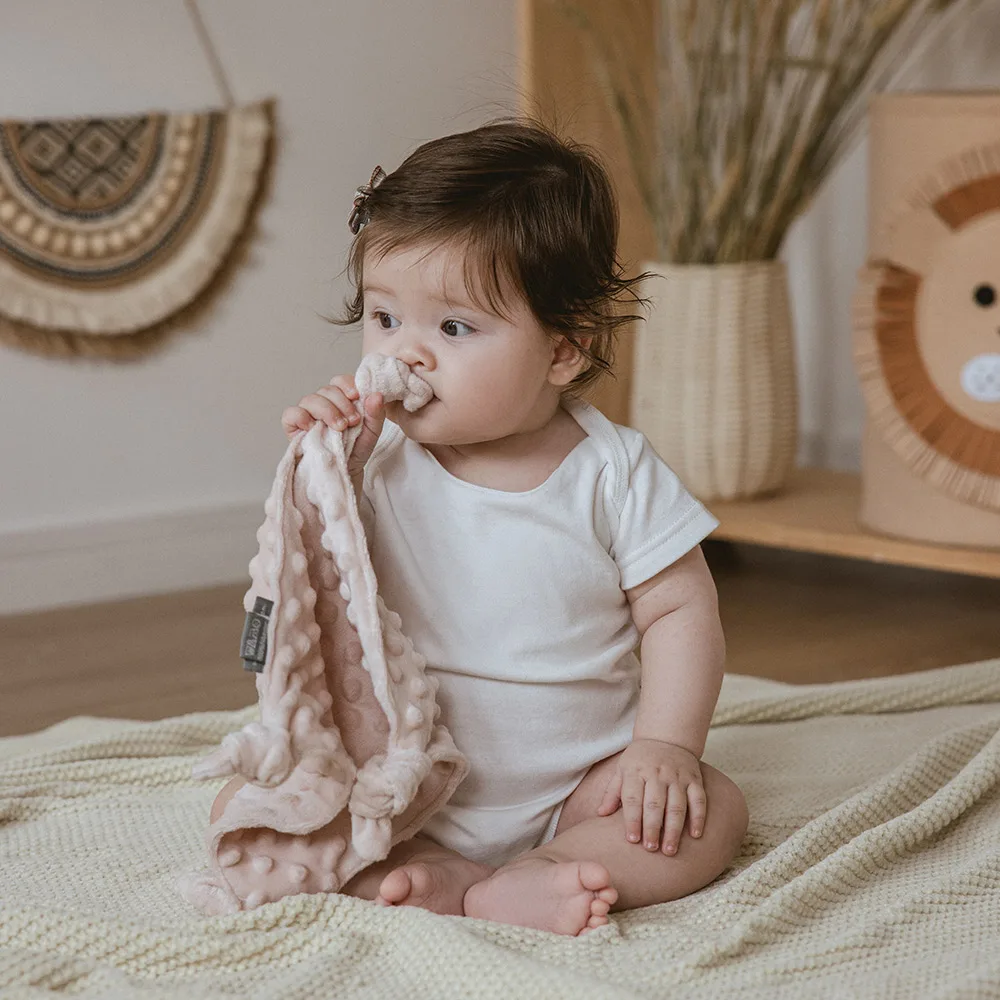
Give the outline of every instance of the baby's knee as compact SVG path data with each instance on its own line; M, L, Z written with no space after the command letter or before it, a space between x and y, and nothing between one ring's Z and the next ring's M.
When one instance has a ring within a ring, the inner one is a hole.
M724 840L731 854L735 855L742 843L749 825L749 810L744 794L737 784L720 771L702 762L703 779L708 805L706 820L706 835L715 825L715 835Z

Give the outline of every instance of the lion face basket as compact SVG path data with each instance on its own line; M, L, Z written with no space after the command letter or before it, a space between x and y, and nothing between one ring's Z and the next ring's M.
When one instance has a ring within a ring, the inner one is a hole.
M938 543L1000 548L1000 143L1000 94L884 94L873 102L871 114L869 260L861 272L855 302L855 358L868 412L862 463L862 523L878 532Z

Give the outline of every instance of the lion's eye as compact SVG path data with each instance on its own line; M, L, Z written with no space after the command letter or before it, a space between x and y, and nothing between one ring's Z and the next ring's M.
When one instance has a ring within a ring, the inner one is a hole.
M996 291L993 285L983 283L977 286L974 291L974 298L977 304L985 308L993 305L996 301Z

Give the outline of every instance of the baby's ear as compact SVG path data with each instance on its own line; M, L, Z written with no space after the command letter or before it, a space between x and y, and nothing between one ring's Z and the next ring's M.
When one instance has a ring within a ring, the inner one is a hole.
M554 338L552 358L548 380L553 386L566 386L589 365L589 359L581 352L580 347L589 348L593 336L581 336L572 341L564 335L560 334Z

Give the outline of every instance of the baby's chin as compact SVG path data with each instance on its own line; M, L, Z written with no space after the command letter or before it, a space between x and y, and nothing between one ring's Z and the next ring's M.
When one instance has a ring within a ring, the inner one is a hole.
M406 411L399 402L387 404L386 410L387 418L397 425L407 438L423 446L462 446L490 440L462 425L457 425L439 399L435 396L428 404L413 412Z

